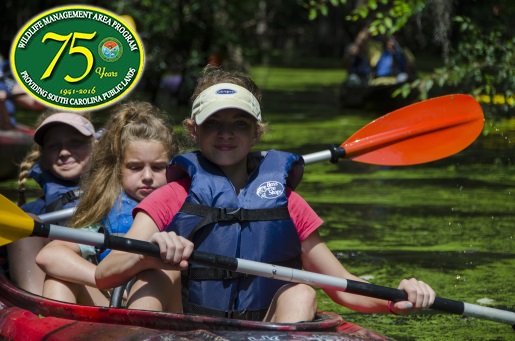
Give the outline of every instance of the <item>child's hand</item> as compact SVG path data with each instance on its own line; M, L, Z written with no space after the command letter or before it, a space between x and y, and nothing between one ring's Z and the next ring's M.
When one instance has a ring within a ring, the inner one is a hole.
M185 238L173 232L160 232L152 235L149 241L159 246L161 258L164 263L171 265L176 269L186 269L188 265L187 259L190 257L193 250L193 243Z
M414 314L419 310L429 307L433 304L436 295L433 289L425 283L414 278L409 280L403 279L397 288L403 290L408 294L408 301L391 302L390 306L390 311L395 314L402 315Z

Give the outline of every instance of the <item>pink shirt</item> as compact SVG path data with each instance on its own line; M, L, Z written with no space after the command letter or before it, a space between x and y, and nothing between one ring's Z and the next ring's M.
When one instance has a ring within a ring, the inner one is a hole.
M141 211L147 214L155 223L160 231L164 230L181 207L185 200L191 183L189 177L175 182L172 182L156 190L143 200L138 205L133 211L133 216ZM292 220L297 230L301 242L303 241L324 222L313 210L302 197L293 191L287 189L286 195L288 199L288 209Z

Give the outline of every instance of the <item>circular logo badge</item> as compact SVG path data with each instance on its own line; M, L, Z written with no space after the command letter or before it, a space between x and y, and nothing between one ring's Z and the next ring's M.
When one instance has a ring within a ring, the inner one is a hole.
M109 62L113 62L119 59L123 52L123 46L116 38L110 37L101 41L99 45L99 54L102 59Z
M256 194L257 196L263 199L273 199L278 197L283 194L284 190L284 186L279 182L275 181L269 181L262 183L257 189Z
M70 110L85 110L98 109L112 104L126 95L134 88L142 74L144 63L144 50L138 35L124 19L104 9L89 6L77 5L55 8L40 14L25 25L15 38L11 51L11 64L14 75L25 90L36 99L49 106Z

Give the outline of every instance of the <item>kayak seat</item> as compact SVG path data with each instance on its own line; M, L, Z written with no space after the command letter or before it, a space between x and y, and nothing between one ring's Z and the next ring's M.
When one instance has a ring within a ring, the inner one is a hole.
M126 305L126 301L124 301L124 294L126 290L128 296L128 294L135 280L135 277L128 282L113 289L111 293L110 302L109 306L113 308L124 308Z
M111 292L110 302L109 306L113 308L122 308L123 298L124 293L127 284L124 284L113 289L112 294Z

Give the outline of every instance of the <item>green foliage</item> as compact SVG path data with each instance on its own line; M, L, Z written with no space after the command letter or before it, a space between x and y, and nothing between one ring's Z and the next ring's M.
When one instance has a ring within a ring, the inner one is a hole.
M329 5L336 7L340 5L345 5L347 2L347 0L309 0L303 5L308 11L309 20L313 20L317 18L319 13L325 16L328 14L329 9Z
M397 32L403 27L404 27L410 18L419 13L427 6L423 0L410 0L406 1L392 0L394 1L386 0L369 0L369 1L354 9L346 18L348 20L355 21L366 18L371 20L369 32L373 35L391 35Z
M150 100L155 102L162 77L172 74L182 74L188 83L186 88L191 89L196 75L212 54L221 53L225 55L224 67L248 71L251 65L299 65L311 67L318 58L340 58L354 24L360 21L368 21L372 35L393 34L402 30L418 28L419 32L408 32L414 46L423 37L428 45L432 37L434 44L450 43L445 65L400 89L395 95L406 97L417 91L421 100L430 97L436 93L453 91L467 93L496 102L485 111L492 117L511 116L514 112L514 39L510 24L515 11L515 2L508 0L470 1L376 0L303 0L259 1L194 0L184 1L152 0L121 0L117 1L97 0L83 0L82 4L100 6L119 14L132 15L145 48L146 61L141 87L146 95L155 94ZM70 4L67 0L23 0L5 2L5 11L0 11L2 49L8 50L8 46L20 25L39 13L52 7ZM439 13L456 15L451 27L446 15L437 15L434 6L445 4ZM436 24L444 22L450 25L439 25L439 41L436 37ZM320 16L328 16L317 22L309 22ZM337 27L345 17L349 22ZM330 12L339 6L340 12Z
M359 5L355 8L346 16L346 20L355 22L359 20L366 19L370 20L370 28L369 30L372 35L391 35L397 32L404 27L410 18L423 11L426 6L426 2L421 0L368 0ZM348 4L346 0L311 0L306 6L309 11L309 17L312 21L317 18L318 14L328 15L329 5L336 6Z
M431 73L403 86L395 92L394 96L408 97L412 91L417 91L420 100L426 100L437 87L462 93L468 93L485 102L487 116L494 118L508 117L515 112L515 100L513 90L515 86L515 71L513 67L515 60L515 38L512 32L502 25L496 24L499 20L495 18L491 19L485 18L485 13L480 11L474 11L475 18L457 15L453 18L453 22L458 25L459 33L456 37L455 47L451 50L444 66L436 69ZM416 16L420 19L420 14L429 8L426 1L416 0L369 0L354 8L345 19L355 21L366 19L371 22L369 31L374 35L392 34L401 30L410 20ZM334 6L339 6L338 1L321 0L309 2L315 6L310 7L310 18L315 18L318 13L326 15L328 3ZM496 16L510 18L515 7L504 3L503 10ZM434 17L428 16L433 21Z
M498 29L494 29L489 32L485 32L468 17L456 16L454 20L459 26L461 39L451 53L448 61L444 67L436 68L432 73L409 84L398 90L396 94L406 96L414 89L418 90L421 99L426 99L434 86L455 88L464 93L469 93L479 98L483 98L491 103L485 111L492 118L508 116L512 113L514 107L513 98L515 86L515 71L513 67L515 60L515 37L504 33Z

